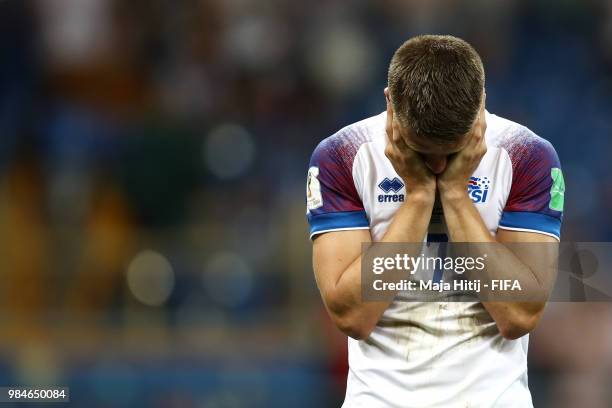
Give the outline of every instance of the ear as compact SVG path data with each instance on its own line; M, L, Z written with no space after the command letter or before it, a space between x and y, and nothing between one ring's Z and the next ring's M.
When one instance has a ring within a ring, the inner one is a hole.
M387 87L385 87L384 90L384 94L387 101L388 102L390 102L389 92L389 88Z

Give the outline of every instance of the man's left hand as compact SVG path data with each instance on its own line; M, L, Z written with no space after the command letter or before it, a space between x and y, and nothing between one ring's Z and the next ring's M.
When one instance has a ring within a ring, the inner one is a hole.
M484 104L483 103L471 135L469 135L470 139L464 148L450 157L447 167L442 174L437 177L437 186L441 195L450 194L463 193L467 193L467 184L469 177L473 174L487 150L485 139L486 124Z

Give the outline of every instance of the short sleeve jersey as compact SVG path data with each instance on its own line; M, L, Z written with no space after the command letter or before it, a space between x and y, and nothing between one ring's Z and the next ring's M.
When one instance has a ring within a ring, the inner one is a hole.
M381 320L367 340L359 341L349 338L349 373L344 407L455 407L478 406L527 407L533 406L527 384L527 356L528 336L514 341L501 338L494 322L481 303L415 303L394 301L383 315ZM321 142L314 151L309 165L307 181L307 213L311 238L330 231L368 229L374 241L381 239L410 189L396 173L384 153L387 141L385 131L386 112L348 126ZM559 239L563 215L564 183L558 156L551 144L522 125L486 112L487 128L485 136L487 152L466 186L469 195L490 232L494 234L500 229L540 233Z

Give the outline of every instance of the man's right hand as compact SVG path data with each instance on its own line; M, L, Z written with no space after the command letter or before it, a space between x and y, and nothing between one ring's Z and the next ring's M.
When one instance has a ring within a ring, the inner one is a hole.
M425 197L434 199L436 190L436 177L425 164L421 156L413 150L408 147L401 135L401 130L398 121L394 117L392 106L387 95L387 89L384 90L387 97L387 118L386 123L387 145L385 149L385 155L391 162L396 172L405 181L407 194L419 194Z

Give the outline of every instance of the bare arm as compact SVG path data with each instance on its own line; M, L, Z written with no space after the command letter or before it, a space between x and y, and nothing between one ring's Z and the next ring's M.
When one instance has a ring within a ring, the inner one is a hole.
M325 305L333 321L347 335L357 339L367 338L386 309L390 302L361 302L361 242L371 242L370 232L363 230L346 231L328 232L316 238L313 245L313 265L318 286ZM386 130L388 141L385 152L397 172L405 182L407 195L406 200L394 216L393 220L381 242L422 242L428 227L435 199L435 177L427 168L419 156L407 148L400 136L399 126L393 118L391 105L388 100Z
M499 229L496 238L492 236L487 229L480 215L464 189L461 193L453 195L449 194L441 194L445 217L450 236L450 240L454 242L490 243L497 242L526 242L551 243L546 246L537 246L536 248L554 251L557 242L555 238L543 234L511 231ZM500 245L495 247L494 255L489 254L485 273L488 279L515 279L519 281L524 292L541 299L547 299L553 282L554 277L544 268L539 267L545 254L525 250L514 252ZM545 301L530 302L492 301L484 301L483 305L495 321L503 337L511 339L519 338L533 330L537 324L544 309ZM550 253L549 260L555 254Z
M347 231L329 232L315 239L313 246L313 264L317 283L327 310L335 324L347 335L357 339L367 338L386 309L390 302L361 302L361 242L371 242L369 231L363 230ZM422 242L428 226L433 206L433 195L428 196L412 193L396 214L393 221L381 242Z
M556 254L556 238L536 233L510 231L499 229L496 238L490 234L479 213L469 197L466 188L467 179L475 170L486 152L485 135L486 126L483 103L482 109L468 145L451 160L447 168L437 181L447 226L452 242L488 243L501 242L528 242L551 243L547 248ZM496 323L500 332L505 338L514 339L521 337L534 329L542 313L554 279L545 268L537 267L542 264L539 260L543 254L534 254L526 250L515 253L501 245L496 247L494 255L489 257L486 270L487 278L498 279L516 279L526 286L525 290L543 300L535 302L514 302L506 301L498 302L486 301L482 303Z

